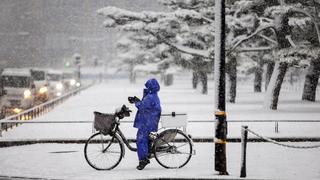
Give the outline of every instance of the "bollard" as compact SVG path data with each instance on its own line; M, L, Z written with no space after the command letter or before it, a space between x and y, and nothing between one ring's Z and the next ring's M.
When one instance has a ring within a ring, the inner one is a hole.
M241 131L241 147L242 145L241 154L241 166L240 177L246 177L246 156L247 140L248 132L247 130L248 126L242 126Z
M279 128L278 121L275 121L275 132L278 133L279 132Z
M3 122L2 124L0 121L0 137L2 137L2 136Z

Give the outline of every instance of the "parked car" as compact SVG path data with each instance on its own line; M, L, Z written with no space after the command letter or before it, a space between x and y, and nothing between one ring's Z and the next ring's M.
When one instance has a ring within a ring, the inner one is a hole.
M49 97L52 98L58 97L62 95L64 91L63 83L62 78L62 71L57 70L53 70L49 69L47 73L47 77L49 82Z
M8 68L4 69L1 75L1 83L5 92L6 92L2 99L2 105L1 110L6 114L12 114L21 112L23 110L33 107L34 103L35 93L35 87L31 73L30 69L12 68Z
M31 72L34 82L36 89L36 94L35 99L36 97L36 102L41 102L39 103L46 102L49 98L49 90L48 86L49 84L47 76L47 71L43 69L37 69L33 68Z

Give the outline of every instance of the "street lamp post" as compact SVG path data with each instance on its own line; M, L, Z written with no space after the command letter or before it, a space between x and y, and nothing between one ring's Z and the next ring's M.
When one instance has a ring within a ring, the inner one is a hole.
M76 65L77 71L76 69L77 76L77 80L80 81L81 77L81 55L76 53L76 54L73 55L74 59L74 64Z
M226 156L226 147L227 127L225 101L225 38L225 0L216 0L215 3L215 58L214 67L215 89L215 110L216 108L215 115L216 122L215 135L215 170L219 172L220 175L228 175L227 169Z

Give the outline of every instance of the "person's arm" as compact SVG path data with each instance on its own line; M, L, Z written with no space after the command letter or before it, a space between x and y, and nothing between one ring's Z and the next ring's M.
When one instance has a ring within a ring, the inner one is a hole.
M144 97L141 101L135 102L135 106L140 110L141 109L146 109L151 107L152 106L152 102L150 96L148 96L148 95Z

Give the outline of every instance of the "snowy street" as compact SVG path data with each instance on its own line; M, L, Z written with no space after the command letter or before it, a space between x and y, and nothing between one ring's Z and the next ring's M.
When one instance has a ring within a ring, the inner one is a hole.
M215 175L214 167L214 143L195 143L196 154L187 165L181 169L171 170L164 169L153 159L143 172L135 169L138 162L136 154L126 149L125 158L121 161L120 165L113 170L105 172L92 169L85 161L83 153L84 144L40 144L0 148L0 159L1 165L0 176L15 176L57 179L131 179L168 177L183 178L238 178L240 174L240 161L241 143L227 143L227 149L228 171L230 176L223 177ZM291 149L268 143L249 143L247 155L247 179L320 179L319 163L320 149ZM136 109L127 102L127 96L134 95L140 96L144 81L140 78L136 85L131 85L125 80L109 81L92 87L71 98L48 113L34 120L43 121L85 121L93 119L93 111L110 112L122 104L127 104L132 110ZM251 88L243 84L239 91L239 98L236 104L227 104L228 120L316 120L320 117L319 106L319 100L315 103L302 103L299 99L298 93L287 92L280 100L279 111L274 112L262 110L263 94L250 93ZM164 112L188 112L188 120L212 120L213 108L212 88L213 82L209 81L209 95L202 95L190 87L189 78L181 78L172 86L162 86L159 94ZM88 138L92 132L92 124L25 124L3 133L1 140L46 139L54 138L59 139L68 138L66 139ZM279 123L279 133L274 133L274 123L228 123L228 137L240 137L241 124L247 124L249 128L262 135L270 137L320 137L320 123ZM189 123L186 131L194 137L214 137L214 123ZM122 123L121 128L127 137L134 138L137 130L132 127L132 123ZM294 145L302 145L309 146L319 144L319 142L309 143L288 143ZM132 116L123 120L132 120L135 115ZM296 110L292 107L297 107L296 103L300 104ZM309 115L305 116L308 111Z

